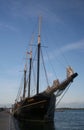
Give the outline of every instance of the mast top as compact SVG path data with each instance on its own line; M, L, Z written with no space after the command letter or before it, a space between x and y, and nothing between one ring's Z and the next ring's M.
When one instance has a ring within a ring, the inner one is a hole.
M27 71L27 65L25 63L24 70L25 71Z
M40 37L41 33L41 24L42 18L43 17L39 16L39 21L38 34L38 46L41 42L39 41L41 41Z
M24 68L24 71L27 71L27 66L28 54L26 50L26 60Z
M38 35L40 35L41 31L41 26L42 16L39 16L39 26L38 31Z

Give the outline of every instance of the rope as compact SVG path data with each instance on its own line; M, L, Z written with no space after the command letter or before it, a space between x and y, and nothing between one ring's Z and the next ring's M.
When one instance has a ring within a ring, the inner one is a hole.
M23 83L22 85L23 81L23 75L21 81L20 85L17 96L16 100L18 101L23 87Z
M36 89L36 78L35 74L34 67L33 67L36 55L37 51L37 47L35 53L33 60L32 59L31 71L33 71L33 74L35 87Z
M45 73L46 79L46 80L49 87L49 83L47 74L45 66L44 61L42 50L41 48L41 53L42 57L43 65Z
M64 53L61 52L64 59L67 65L69 65L69 63L67 59L64 54Z
M50 64L54 74L55 74L55 77L57 77L56 72L51 62L48 63ZM49 62L50 60L50 58L46 50L46 54L47 56Z
M66 90L59 100L56 104L56 107L58 105L64 96L68 90L71 84L71 82L68 87L67 86ZM58 94L60 92L59 90Z

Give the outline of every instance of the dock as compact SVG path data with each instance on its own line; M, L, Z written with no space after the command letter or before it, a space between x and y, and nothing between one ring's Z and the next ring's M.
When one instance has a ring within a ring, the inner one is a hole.
M5 111L0 111L0 130L33 130L37 129L41 130L45 129L43 130L50 130L48 129L52 130L56 130L54 128L54 122L49 123L51 122L48 123L42 122L37 123L39 122L29 122L24 120L23 123L22 121L20 125L19 123L9 112Z
M5 111L1 111L0 114L0 130L20 130L17 124L17 123L11 114Z

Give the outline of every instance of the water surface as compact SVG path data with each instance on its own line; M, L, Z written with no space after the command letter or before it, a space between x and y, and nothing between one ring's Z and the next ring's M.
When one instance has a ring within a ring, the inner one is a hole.
M54 123L31 123L27 122L21 123L19 124L20 130L36 130L34 129L39 130L84 130L84 110L63 110L65 111L61 111L55 112L55 114Z

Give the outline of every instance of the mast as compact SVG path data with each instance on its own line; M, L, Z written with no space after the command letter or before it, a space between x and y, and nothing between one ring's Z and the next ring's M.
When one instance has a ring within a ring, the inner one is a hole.
M40 49L41 45L40 38L41 24L41 17L39 17L39 25L38 38L38 47L37 60L37 94L39 94L39 79L40 67Z
M23 100L25 98L26 86L26 66L25 64L24 73L24 87L23 96Z
M29 77L28 90L28 97L30 97L30 89L31 77L31 71L32 59L32 50L30 53L30 62L29 73Z
M30 97L30 91L31 79L31 73L32 61L32 44L34 39L34 35L33 34L30 42L30 52L26 52L30 55L30 57L29 70L29 75L28 88L28 97Z

